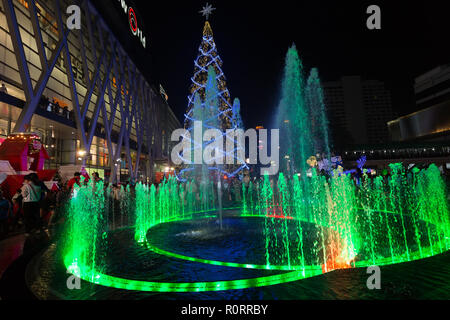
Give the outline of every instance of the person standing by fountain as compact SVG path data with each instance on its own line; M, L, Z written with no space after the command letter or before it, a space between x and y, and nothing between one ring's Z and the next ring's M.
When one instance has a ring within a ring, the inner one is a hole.
M23 216L22 201L23 199L21 189L19 188L16 192L16 194L12 197L13 211L13 223L12 221L13 230L16 229L20 229L21 226L23 221Z
M24 184L22 188L24 220L26 229L26 233L29 234L34 231L38 231L40 227L40 209L39 202L41 199L41 194L42 192L40 187L34 183L30 175L26 175L24 178Z
M74 177L69 180L67 184L68 188L71 190L73 190L74 184L78 184L76 185L81 186L80 183L81 177L81 173L79 172L75 172L74 175Z
M41 190L40 201L39 199L40 213L41 220L42 222L44 217L47 213L48 207L47 207L45 199L46 199L50 192L50 191L47 187L43 181L41 181L36 173L30 173L29 175L33 182L33 184L38 186Z
M101 179L98 172L94 172L93 175L93 179L94 183L96 183L104 180L102 178Z
M93 191L94 193L97 192L97 187L98 183L103 182L103 179L101 179L98 172L93 172Z

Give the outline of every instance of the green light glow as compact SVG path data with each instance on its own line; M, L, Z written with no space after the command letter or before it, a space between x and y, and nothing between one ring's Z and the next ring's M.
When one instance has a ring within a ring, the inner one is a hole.
M159 190L141 185L136 186L136 206L135 241L157 254L172 258L224 267L279 271L290 271L279 274L248 279L209 282L175 283L157 282L126 279L109 275L104 272L105 249L108 245L108 228L102 214L106 208L101 186L92 184L77 188L69 206L67 231L64 240L64 262L69 271L83 279L92 283L121 289L162 292L192 292L230 290L273 285L299 280L342 268L361 267L399 263L426 258L450 249L448 206L446 200L445 186L435 165L408 176L400 166L393 166L394 175L386 182L380 177L363 180L360 187L356 187L348 175L335 176L328 180L314 172L306 187L296 175L290 180L281 175L273 185L267 176L256 188L250 184L243 191L245 204L228 210L245 210L233 213L234 217L252 217L264 220L265 260L263 264L228 262L188 256L161 249L151 244L147 238L153 227L163 223L203 219L217 218L214 209L192 196L192 184L178 185L173 179L161 184ZM310 241L312 233L317 240ZM312 230L304 231L307 224Z
M193 257L180 254L161 249L153 245L147 240L144 245L150 250L158 254L169 257L188 261L220 266L251 269L270 270L292 271L293 270L301 271L305 270L314 272L321 270L321 265L264 265L219 261ZM411 260L417 260L426 257L433 256L433 248L427 248L422 253L419 251L413 252ZM369 260L359 261L355 263L355 267L363 267L374 266L373 261ZM378 259L376 265L386 265L393 264L389 256L388 258ZM399 263L407 261L406 257L404 257L395 263ZM258 217L254 215L242 215L239 217ZM204 218L211 218L216 216L207 216ZM435 251L438 247L436 244ZM449 239L446 241L450 243Z
M320 275L322 271L308 271L305 276L301 271L293 271L286 273L262 277L226 281L206 282L175 283L163 282L156 282L126 279L98 273L94 279L86 275L94 272L89 269L86 274L77 275L82 279L99 285L121 289L152 292L194 292L217 291L242 289L267 286L275 285L295 281L309 277Z
M318 271L321 273L321 266L294 266L296 265L288 266L266 265L251 264L245 263L238 263L218 261L192 257L187 256L163 250L154 246L147 242L146 243L146 247L150 250L158 254L174 258L195 262L220 266L229 267L243 268L250 269L273 270L279 270L288 271L297 270Z
M233 188L234 200L239 211L233 213L232 217L256 217L263 220L261 226L261 243L257 243L261 251L256 253L262 261L255 263L220 261L188 256L158 248L147 241L154 227L166 223L214 218L222 220L222 203L225 197L219 198L220 192L215 191L215 183L204 166L193 171L187 182L181 184L172 176L156 187L137 184L135 191L121 190L126 199L120 203L122 227L125 216L133 227L136 244L147 247L154 253L171 258L224 267L280 271L280 274L244 279L212 282L172 283L135 280L108 275L108 255L110 231L117 229L111 198L105 199L102 182L76 188L67 211L67 229L63 237L63 262L70 272L89 282L120 289L162 292L186 292L215 291L266 286L295 281L339 269L394 264L416 260L442 253L450 249L450 214L446 187L436 164L426 168L409 170L401 164L389 164L389 176L370 177L365 171L355 182L353 177L328 167L329 172L319 172L310 156L319 153L330 160L330 152L323 94L317 70L312 70L307 82L303 77L303 64L294 45L288 51L276 122L280 131L281 174L243 183L242 188ZM197 107L193 116L199 120L198 112L205 112Z

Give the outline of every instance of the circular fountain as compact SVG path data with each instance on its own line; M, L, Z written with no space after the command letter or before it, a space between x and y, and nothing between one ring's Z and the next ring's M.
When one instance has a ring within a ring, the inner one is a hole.
M445 189L438 168L433 165L426 169L408 172L399 164L393 164L390 178L377 177L372 181L366 174L358 187L349 176L337 174L328 179L314 173L306 183L296 176L287 180L282 173L272 183L267 175L257 184L242 185L244 198L240 207L224 209L223 228L220 228L219 217L214 207L201 210L205 205L198 197L190 195L189 184L180 184L173 178L160 185L159 189L138 184L134 194L131 190L125 193L129 203L134 202L135 227L111 230L105 214L104 197L101 186L85 186L77 190L70 204L68 226L61 252L67 270L80 278L93 284L119 289L153 292L196 292L232 290L275 285L299 280L342 269L402 263L429 257L447 251L450 247L450 224Z
M281 140L280 151L289 155L280 166L282 173L243 184L236 201L223 209L221 188L215 189L212 176L202 167L200 184L195 178L181 183L172 177L157 187L139 184L134 189L124 190L120 210L116 210L100 182L76 188L67 210L66 229L58 246L52 246L42 256L37 273L54 291L65 290L65 298L83 299L92 297L92 292L105 291L101 297L117 297L117 291L155 293L183 292L188 293L215 292L215 297L230 298L219 293L228 292L233 298L252 297L259 300L261 291L248 291L255 288L282 285L276 296L282 298L286 295L286 288L291 288L295 297L302 292L288 286L301 280L317 276L334 274L338 281L342 271L367 267L406 264L448 251L450 247L450 218L445 185L435 164L423 169L407 169L401 164L390 164L390 175L373 177L365 170L358 181L338 170L329 170L326 175L308 167L308 156L324 151L326 158L331 158L323 98L317 71L313 69L305 87L303 79L301 62L294 46L288 52L278 117ZM83 279L87 291L67 291L65 287L67 274ZM129 222L126 226L117 222L125 221L124 215Z

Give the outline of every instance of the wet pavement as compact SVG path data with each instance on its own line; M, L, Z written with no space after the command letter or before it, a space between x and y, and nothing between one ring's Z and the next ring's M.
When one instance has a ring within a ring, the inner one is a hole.
M22 255L24 245L26 238L24 234L19 234L6 239L0 241L0 279L3 274L10 265Z
M39 299L120 300L141 299L194 300L370 300L374 299L397 300L425 299L450 300L450 252L445 253L421 260L380 267L381 271L381 290L368 290L367 283L368 275L366 268L339 270L294 282L267 287L213 292L187 293L157 293L122 290L97 285L82 281L81 290L69 290L66 285L67 274L55 247L54 245L33 260L27 270L28 285ZM105 273L129 279L137 279L151 281L176 282L212 281L251 278L270 274L274 271L255 270L209 265L160 256L136 245L131 235L124 231L115 233L110 239L111 248L106 269L101 269ZM238 261L245 255L250 262L259 257L250 250L237 250L236 245L225 245L230 239L230 235L226 234L226 241L218 234L210 232L174 232L172 237L167 237L167 231L162 228L159 233L157 229L152 232L152 240L160 246L173 251L181 250L190 254L199 253L209 257L216 258L226 252L226 257L234 257ZM198 227L194 224L189 224L190 229ZM214 244L208 248L205 243ZM215 246L219 241L223 246ZM172 229L177 224L170 224ZM250 241L245 247L251 245Z

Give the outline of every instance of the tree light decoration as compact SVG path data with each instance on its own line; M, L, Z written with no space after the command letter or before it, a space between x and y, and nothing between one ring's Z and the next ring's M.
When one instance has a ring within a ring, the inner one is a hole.
M186 159L183 155L179 156L187 166L176 175L180 181L186 181L189 173L193 172L197 177L201 175L203 180L212 171L219 172L223 176L230 178L237 176L244 169L249 169L244 157L239 156L239 151L244 150L244 146L236 138L229 134L228 130L244 129L240 113L240 101L236 98L232 106L224 74L221 68L222 62L218 54L209 22L206 20L203 32L203 39L199 49L199 54L195 62L194 76L192 78L191 94L188 99L188 107L185 116L185 127L190 133L190 137L183 138L189 140L191 147L191 159ZM216 129L222 132L221 141L213 140L205 142L194 141L194 121L202 121L202 132L211 129ZM221 144L223 148L218 148L214 153L215 165L209 164L206 169L204 165L194 164L194 151L202 151L216 144ZM234 164L223 164L228 157L234 159ZM233 142L233 150L227 150L226 146L227 142Z
M209 14L210 15L213 13L211 12L215 10L215 8L213 8L208 2L205 7L203 7L201 11L198 13L201 13L204 17L205 15L206 20L210 19L209 18Z
M216 74L216 79L218 88L219 108L221 114L219 117L221 124L223 130L231 128L232 108L230 94L226 85L226 79L221 67L222 67L223 62L218 54L216 45L214 41L212 29L208 21L206 21L204 26L202 42L199 48L199 53L194 63L195 67L190 91L190 95L188 98L188 106L185 118L185 128L190 127L190 119L193 115L194 100L196 93L204 101L206 98L206 84L208 76L208 67L213 67Z

